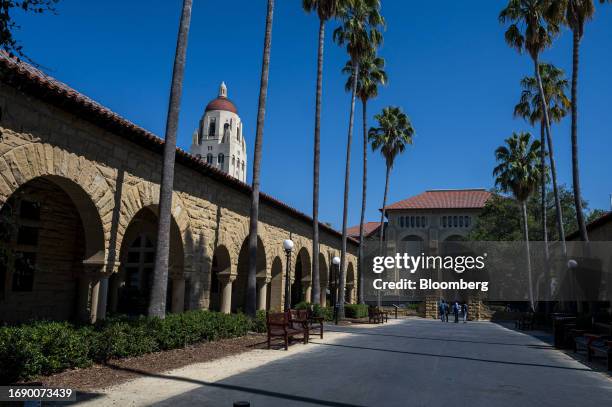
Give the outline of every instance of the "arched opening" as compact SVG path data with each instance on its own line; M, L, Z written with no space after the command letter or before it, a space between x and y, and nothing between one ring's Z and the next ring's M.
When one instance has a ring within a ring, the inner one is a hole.
M319 270L320 292L320 305L325 306L329 303L327 299L328 299L329 283L328 285L329 279L329 271L327 263L325 256L321 253L319 253Z
M229 275L231 271L231 258L228 249L224 246L218 246L215 250L213 256L210 277L210 288L209 309L213 311L221 311L222 291L220 275L221 274Z
M88 298L88 290L79 290L79 280L83 278L86 264L98 267L101 272L104 264L104 234L98 211L86 192L73 181L55 176L36 177L25 183L14 192L0 209L0 322L16 322L32 319L69 320L78 318L87 312L87 303L78 299Z
M425 251L424 242L423 238L417 235L409 235L402 238L401 243L401 248L400 246L401 251L409 254L415 256L419 255Z
M354 303L354 296L356 288L355 281L355 275L353 263L349 261L347 268L346 280L345 295L345 303Z
M124 234L121 247L119 272L112 277L111 286L116 293L111 296L111 310L130 315L141 315L146 314L149 304L151 287L153 279L157 238L157 229L158 219L156 207L146 207L137 212L132 219ZM172 312L174 279L183 279L183 264L184 260L182 240L180 236L180 231L176 222L172 218L170 237L169 270L166 303L166 312ZM177 312L184 310L184 303L177 308L173 310Z
M309 253L305 247L302 247L299 251L296 260L294 275L294 279L291 288L291 306L293 307L303 301L311 301L307 297L307 293L305 288L310 282L310 274L311 266Z
M243 242L239 255L236 280L233 282L232 289L232 303L231 308L232 312L244 312L246 300L249 264L248 235ZM266 270L266 256L264 246L259 236L257 237L257 257L256 274L259 276L265 276Z
M283 300L282 302L284 285L283 278L283 267L281 258L277 256L273 259L271 270L271 280L269 286L268 300L267 309L274 311L281 311L283 308Z

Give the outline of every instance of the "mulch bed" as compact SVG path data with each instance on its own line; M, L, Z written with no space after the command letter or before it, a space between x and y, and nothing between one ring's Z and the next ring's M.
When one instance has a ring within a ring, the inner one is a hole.
M104 388L131 380L152 373L159 373L196 363L201 363L245 352L254 349L266 349L266 336L262 334L250 333L243 337L203 343L184 348L152 353L136 357L114 360L102 365L95 365L89 368L71 370L49 376L40 377L33 381L28 383L50 387L69 388L84 392Z

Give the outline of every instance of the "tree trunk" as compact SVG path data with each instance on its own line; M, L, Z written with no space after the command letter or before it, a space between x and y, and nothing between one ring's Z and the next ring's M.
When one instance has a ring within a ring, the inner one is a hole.
M556 211L557 215L557 226L559 235L559 239L562 243L563 255L566 256L566 248L564 226L562 208L561 206L558 188L557 179L556 163L554 157L553 141L551 134L547 132L548 149L548 153L549 159L552 178L553 190L555 202Z
M580 37L578 32L574 29L573 34L573 64L571 90L571 140L572 162L572 173L574 198L578 227L579 227L580 237L582 241L588 242L588 235L582 207L582 203L579 173L578 142L578 132L577 128L578 114L578 98L577 94L578 82L579 56Z
M249 262L245 311L247 315L254 317L256 313L256 288L257 260L258 222L261 161L262 152L264 123L268 83L271 45L274 0L268 0L267 5L267 11L262 66L259 95L255 145L253 159L252 197L250 213L249 244Z
M163 163L160 189L158 234L157 238L154 273L148 310L148 315L161 318L165 318L169 254L172 200L175 158L176 152L176 142L186 56L187 43L191 16L192 0L184 0L180 19L178 36L173 69L172 80L165 133L165 141L163 151Z
M358 301L361 304L365 303L364 294L364 287L365 275L363 266L364 256L363 250L364 230L364 224L366 207L367 185L367 148L368 144L367 135L367 100L362 98L362 115L363 137L363 167L362 190L362 202L360 220L359 251L359 266L358 270L359 274Z
M523 227L525 242L525 248L527 271L528 275L529 293L529 299L532 310L535 311L535 304L533 292L532 275L531 263L530 258L530 254L529 239L527 210L526 201L522 201L521 205L523 217Z
M380 231L379 242L379 251L381 256L385 255L383 252L384 229L385 209L388 192L389 181L390 175L391 165L387 162L386 169L385 186L384 190L383 201L383 205L381 211Z
M347 232L348 205L349 193L350 169L351 148L353 133L355 106L357 79L358 81L359 61L353 61L353 76L349 124L347 140L347 145L345 171L345 179L344 192L342 234L341 257L339 281L338 310L338 318L344 318L344 293L345 289L346 269Z
M544 250L545 289L546 288L544 296L547 300L549 298L548 294L550 285L550 274L549 265L550 259L548 241L547 218L547 201L546 188L547 184L546 169L546 140L545 135L546 131L544 122L542 119L540 127L540 131L541 153L540 157L541 161L541 216Z
M314 304L320 304L320 286L319 263L319 230L318 226L319 188L320 149L320 131L322 92L323 64L325 29L325 20L320 19L319 32L319 38L317 66L316 101L314 145L313 186L313 237L312 286L312 297L311 302Z
M535 66L535 72L538 85L538 90L540 94L540 101L542 104L541 108L544 115L544 124L546 128L546 134L548 134L549 147L551 163L551 170L553 170L552 148L550 143L552 140L552 133L550 130L550 119L548 113L548 102L544 93L544 88L542 85L542 78L539 67L540 63L536 57L533 62ZM563 230L563 213L559 199L558 190L555 194L555 205L557 213L557 226L559 230L559 242L560 240L564 256L567 252L565 241L565 233ZM557 181L555 173L553 181L553 186L556 192L557 188L556 185Z

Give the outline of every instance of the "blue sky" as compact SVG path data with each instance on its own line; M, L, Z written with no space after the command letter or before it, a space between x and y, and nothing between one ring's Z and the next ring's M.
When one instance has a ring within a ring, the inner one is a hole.
M368 106L370 126L374 124L372 116L388 105L401 106L410 117L416 130L414 144L398 159L392 173L389 202L396 201L429 189L445 188L492 187L493 150L514 131L531 129L511 114L520 93L519 80L533 71L531 60L506 47L497 15L506 1L483 0L470 2L414 2L383 0L383 13L388 22L381 54L386 60L390 82ZM52 75L158 135L163 133L181 0L86 1L61 0L57 15L15 15L22 28L17 34L27 53ZM262 172L262 190L309 214L312 210L312 153L318 19L303 12L299 0L277 0L274 19L269 93L265 127ZM266 0L237 0L211 1L194 0L180 123L179 146L188 149L193 131L208 101L216 96L219 83L224 80L244 122L250 158L253 149ZM612 124L610 97L612 90L610 39L612 35L612 6L599 6L594 21L588 24L581 49L580 104L579 129L583 194L592 208L609 209L612 190ZM321 192L320 219L341 226L344 166L350 97L344 91L345 78L339 73L347 58L345 52L330 40L335 22L328 23L325 55L321 163ZM358 223L361 201L361 108L358 104L351 167L349 226ZM379 154L368 152L368 220L378 220L384 185L384 163ZM569 118L553 128L560 182L571 186L569 123ZM571 36L566 30L542 59L571 72Z

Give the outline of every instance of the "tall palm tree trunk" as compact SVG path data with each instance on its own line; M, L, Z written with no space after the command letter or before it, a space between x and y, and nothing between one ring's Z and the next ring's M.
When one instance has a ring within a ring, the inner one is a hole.
M359 249L359 278L358 297L358 301L361 305L365 302L364 297L364 287L365 276L363 264L364 258L364 250L363 246L364 242L364 226L366 206L367 186L367 148L368 144L367 135L367 100L362 98L362 115L363 137L363 167L362 190L362 202L360 220Z
M386 170L385 185L383 199L383 205L381 210L380 233L379 242L379 246L380 256L384 255L383 252L384 229L385 209L388 192L390 173L391 167L388 163L386 166Z
M523 230L525 241L525 247L526 263L528 275L529 292L529 299L531 307L535 312L535 304L533 292L532 277L532 273L530 255L530 250L529 239L527 209L526 201L521 201L521 205L523 221Z
M158 234L157 238L154 273L149 306L147 315L161 318L165 318L169 255L171 215L175 157L176 151L176 142L186 56L187 43L191 16L192 0L184 0L180 20L178 36L173 69L172 80L165 133L165 140L163 152L163 163L160 190Z
M316 104L315 115L314 152L313 179L313 246L312 277L312 297L311 302L314 304L320 304L320 286L319 263L319 230L318 226L319 188L320 149L320 131L322 92L323 65L324 49L325 27L325 20L320 19L319 32L319 38L317 64Z
M260 177L265 111L266 106L268 82L270 58L274 0L268 0L267 9L262 66L259 94L256 134L253 163L252 196L250 215L249 250L249 262L245 311L247 315L254 317L256 313L256 290L258 223L260 182Z
M353 71L353 76L349 125L347 140L346 162L345 169L345 177L343 211L342 238L341 253L340 276L338 302L338 318L344 318L344 306L346 275L346 261L347 239L347 229L348 207L349 192L350 170L351 147L353 134L355 106L357 81L358 80L359 62L353 61L354 66Z
M548 107L548 102L545 95L539 68L539 61L536 57L534 60L535 69L535 73L537 81L541 103L541 108L543 113L545 129L548 136L550 156L551 162L554 161L552 154L552 149L551 145L552 137ZM556 174L551 166L551 170L553 170L553 185L555 192L555 203L557 215L557 223L559 236L562 246L564 257L566 254L566 245L563 224L563 217L562 210L556 185ZM545 146L543 143L542 147L545 151Z
M550 166L552 179L554 197L557 216L556 221L559 235L559 239L562 243L564 257L566 255L566 251L565 236L563 218L562 209L559 195L557 178L556 163L554 156L553 141L551 134L547 132L548 152Z
M572 162L572 174L574 198L577 219L580 235L582 241L588 242L588 235L582 207L582 203L579 173L578 142L578 131L577 127L578 115L578 98L577 94L578 82L579 58L580 37L578 32L574 29L573 34L573 65L571 91L571 140Z
M540 181L541 185L541 216L544 250L544 260L545 282L545 298L549 299L548 294L550 284L550 275L549 264L550 258L549 253L547 219L547 206L546 191L547 187L546 157L546 152L545 123L541 120L540 131L540 139L541 147L540 151L541 167L541 177Z

